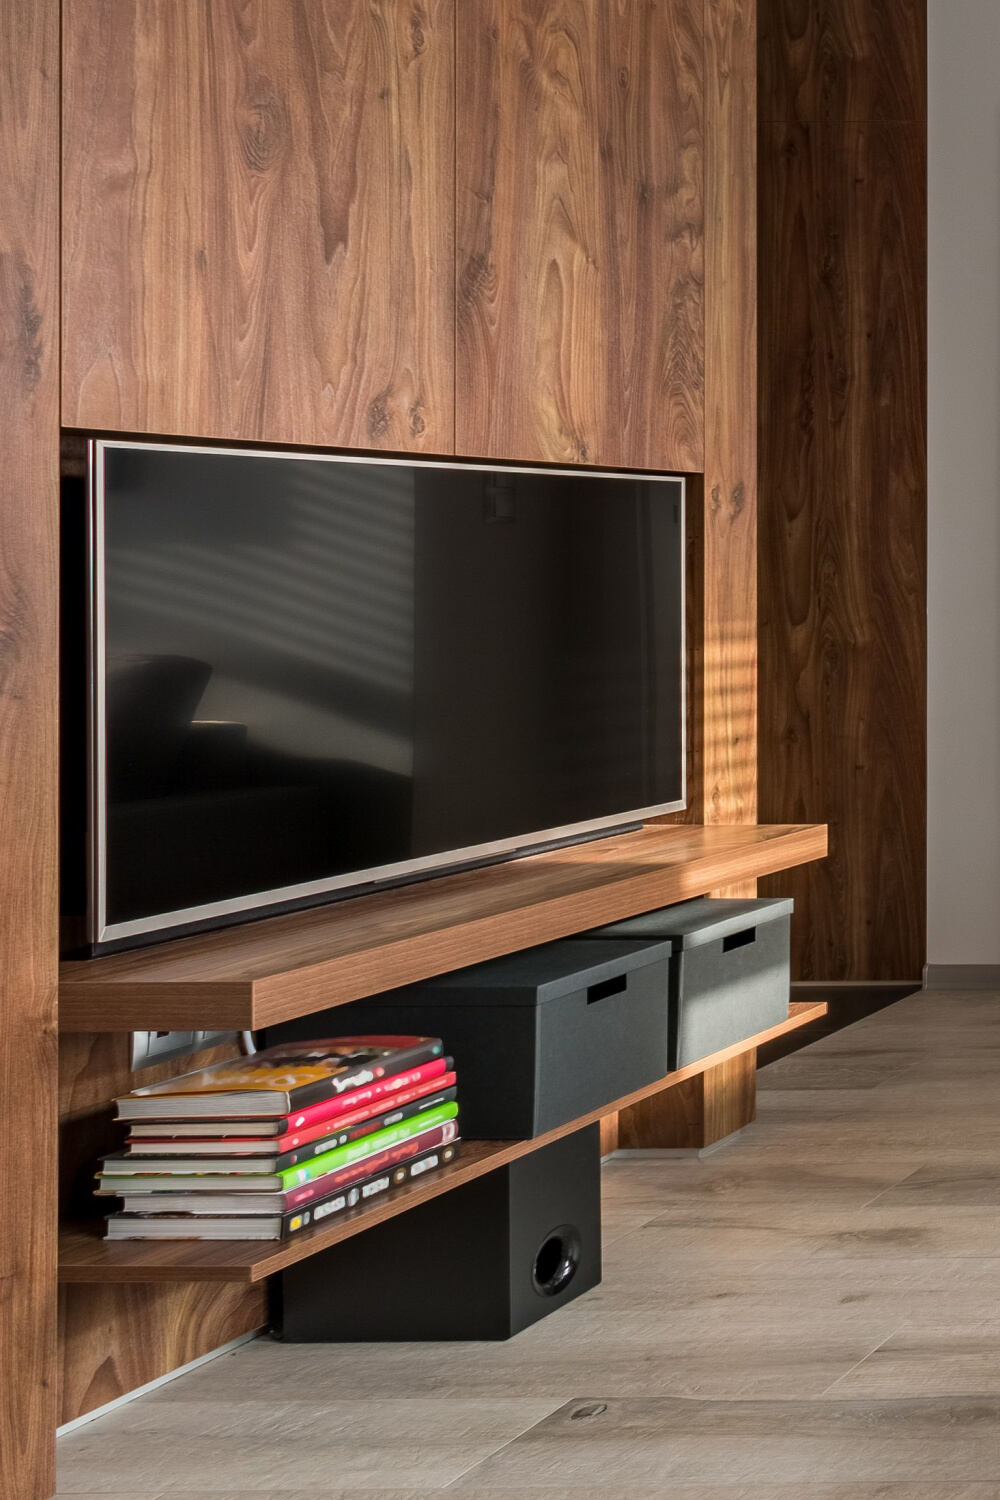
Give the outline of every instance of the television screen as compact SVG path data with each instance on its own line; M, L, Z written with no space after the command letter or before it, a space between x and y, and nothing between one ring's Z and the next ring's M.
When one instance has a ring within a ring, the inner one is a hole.
M332 895L590 833L684 805L683 482L678 478L93 441L86 504L90 576L88 941L98 946Z

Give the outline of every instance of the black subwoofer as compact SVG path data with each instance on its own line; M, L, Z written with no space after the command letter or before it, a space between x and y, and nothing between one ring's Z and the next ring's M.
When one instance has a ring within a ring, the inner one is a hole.
M595 1124L289 1268L277 1279L275 1321L284 1339L295 1342L505 1340L599 1284L601 1277L599 1127Z

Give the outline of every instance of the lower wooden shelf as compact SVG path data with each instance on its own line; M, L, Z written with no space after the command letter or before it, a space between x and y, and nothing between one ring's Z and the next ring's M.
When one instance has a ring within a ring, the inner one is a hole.
M533 1152L555 1140L703 1073L825 1015L828 1007L823 1002L791 1002L786 1020L744 1041L672 1073L658 1081L539 1136L526 1140L464 1142L459 1160L430 1177L398 1189L382 1200L347 1211L330 1224L306 1231L291 1240L280 1242L239 1241L109 1242L99 1238L99 1226L73 1226L60 1234L59 1280L65 1283L203 1281L253 1283L448 1191Z

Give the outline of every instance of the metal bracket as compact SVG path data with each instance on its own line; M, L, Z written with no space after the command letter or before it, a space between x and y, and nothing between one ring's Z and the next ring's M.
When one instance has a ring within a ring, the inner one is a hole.
M170 1060L182 1058L237 1039L238 1032L199 1031L138 1031L131 1033L131 1070L135 1071Z

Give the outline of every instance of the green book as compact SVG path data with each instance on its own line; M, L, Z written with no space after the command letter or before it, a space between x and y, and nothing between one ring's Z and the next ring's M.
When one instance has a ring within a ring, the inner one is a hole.
M300 1166L288 1168L277 1174L284 1189L297 1186L320 1177L337 1168L349 1165L368 1156L457 1117L459 1104L453 1101L413 1116L397 1124L324 1153Z
M99 1173L100 1192L126 1196L131 1192L186 1192L223 1187L228 1191L252 1191L287 1190L319 1178L330 1172L357 1162L457 1117L458 1103L451 1101L324 1153L303 1164L272 1174L242 1174L238 1176L188 1173L155 1174L155 1161L140 1162L146 1170L132 1174Z

